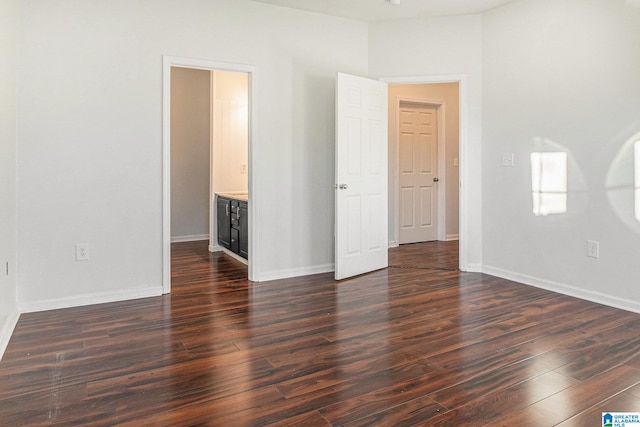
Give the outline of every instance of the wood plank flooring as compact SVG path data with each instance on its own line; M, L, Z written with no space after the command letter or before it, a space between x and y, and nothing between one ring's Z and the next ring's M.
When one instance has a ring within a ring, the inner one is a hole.
M173 250L173 293L167 296L22 315L0 366L0 426L43 425L76 426L472 426L601 426L601 411L640 411L640 315L475 273L457 271L457 242L406 245L390 251L390 268L336 283L329 274L261 283L248 283L246 267L222 254L210 254L202 242L175 244Z

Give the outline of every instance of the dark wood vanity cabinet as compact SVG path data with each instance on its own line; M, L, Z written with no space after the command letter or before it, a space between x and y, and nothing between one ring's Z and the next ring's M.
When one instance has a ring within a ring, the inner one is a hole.
M218 196L216 199L216 208L218 244L227 249L231 249L231 240L230 203L230 199Z
M239 246L239 250L238 254L243 258L248 259L248 202L240 201L238 209L238 229L239 233L238 238Z
M218 244L243 258L248 259L248 201L225 197L218 195L216 199L217 211Z

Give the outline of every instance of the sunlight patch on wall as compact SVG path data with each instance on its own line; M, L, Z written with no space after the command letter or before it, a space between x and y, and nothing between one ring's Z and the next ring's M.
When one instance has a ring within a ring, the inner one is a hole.
M611 208L622 222L635 232L640 234L640 132L634 132L640 125L638 121L616 138L624 142L613 141L611 145L620 145L619 149L608 169L606 180L606 187L607 195Z
M532 191L533 201L533 213L537 216L542 216L552 214L563 214L567 212L567 153L563 152L533 152L531 156Z

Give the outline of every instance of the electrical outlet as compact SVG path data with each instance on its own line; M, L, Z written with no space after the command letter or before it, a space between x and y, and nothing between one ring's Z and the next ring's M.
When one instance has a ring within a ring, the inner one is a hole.
M243 174L247 174L248 166L248 164L246 163L241 163L241 169L240 173Z
M595 258L599 258L599 242L597 241L588 240L587 243L587 256L590 257Z
M456 167L460 166L459 165L459 161L458 158L454 158L453 162L453 166Z
M502 156L502 166L505 167L513 167L514 165L514 154L512 153L503 153Z
M89 260L89 244L87 243L78 243L80 244L76 244L76 261L80 261Z

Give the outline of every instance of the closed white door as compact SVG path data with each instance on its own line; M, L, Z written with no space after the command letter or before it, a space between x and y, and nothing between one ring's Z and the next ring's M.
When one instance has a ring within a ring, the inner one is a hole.
M335 242L335 276L337 280L388 267L388 151L387 143L388 115L388 88L386 83L341 73L338 73L336 85L336 139Z
M437 216L438 210L437 201L438 169L437 108L425 105L401 103L399 113L399 190L400 220L399 243L404 244L437 240L438 236Z

